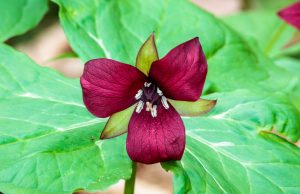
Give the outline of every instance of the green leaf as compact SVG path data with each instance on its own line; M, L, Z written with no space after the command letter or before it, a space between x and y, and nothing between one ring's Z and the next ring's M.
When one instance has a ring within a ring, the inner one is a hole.
M251 42L248 44L252 47L255 52L259 53L261 49L269 50L268 54L272 57L274 62L278 64L283 64L277 66L273 63L270 63L269 68L272 69L272 74L270 73L270 79L265 83L267 87L273 85L272 83L277 82L277 86L284 83L284 87L280 87L279 91L286 93L288 98L290 99L300 111L299 95L300 97L299 80L299 72L297 69L297 63L296 60L292 60L291 57L284 57L290 55L299 55L300 51L300 44L291 46L291 48L285 49L285 45L290 42L291 38L295 36L296 29L283 23L277 16L275 11L255 11L251 12L242 13L226 18L226 22L238 31L247 39ZM296 63L295 65L291 66L287 65L290 63ZM255 27L255 31L251 30ZM276 91L275 87L273 91Z
M204 93L208 93L224 91L233 91L237 89L246 88L255 91L270 91L270 96L275 92L290 93L286 86L292 84L293 80L289 73L279 68L258 49L255 45L251 45L221 22L195 5L186 0L175 0L163 1L155 0L146 2L141 0L127 1L105 1L89 0L84 2L76 1L54 0L60 7L60 19L63 27L73 49L83 61L88 59L106 57L134 65L136 56L140 47L151 32L155 31L156 40L159 56L163 56L171 49L179 44L196 36L198 36L208 60L209 69Z
M76 190L81 189L93 190L105 188L121 179L129 178L131 173L131 162L126 153L124 137L106 141L97 141L101 131L107 120L95 118L88 112L82 102L79 80L68 79L50 69L38 66L27 57L5 45L0 45L0 162L0 191L6 193L14 193L31 194L50 193L54 194L71 193Z
M85 61L95 58L106 57L134 65L136 56L140 47L151 32L155 31L156 43L159 52L159 56L164 56L166 53L179 44L196 36L198 36L208 60L209 68L207 87L205 89L211 92L218 91L230 91L239 88L245 88L258 89L269 78L272 64L266 57L262 55L258 56L244 40L212 16L186 0L178 0L161 1L155 0L146 2L141 0L129 1L106 1L88 0L87 2L75 1L54 0L60 7L60 19L65 32L74 51ZM278 90L285 87L289 80L285 82L275 83L280 85L269 84ZM264 87L264 90L269 89Z
M290 95L288 95L289 98L291 102L293 102L300 112L300 69L300 60L298 59L293 58L289 57L283 57L275 60L275 62L278 66L287 71L290 73L289 77L293 79L293 83L292 81L290 85L287 85L287 89L290 91Z
M208 112L216 105L217 101L218 100L212 100L200 99L194 102L188 101L181 101L168 99L168 100L173 106L176 110L181 116L198 116L204 114Z
M0 41L2 42L14 36L19 35L24 33L38 24L38 23L42 18L46 12L48 8L48 0L10 0L8 1L1 1L0 4L1 15L0 30Z
M299 137L299 113L284 95L290 91L287 87L293 83L293 77L289 79L290 73L278 67L252 44L248 44L244 39L212 16L185 0L153 1L132 0L118 1L103 1L89 0L84 2L78 1L54 0L60 5L60 19L66 34L74 51L85 61L93 58L106 57L128 63L134 64L136 55L143 42L152 31L156 31L156 42L160 57L175 46L198 35L208 60L209 70L205 88L205 93L221 92L207 97L209 99L218 99L218 104L207 117L184 118L187 134L187 148L181 162L163 164L166 169L170 169L175 173L174 184L174 193L265 193L266 189L272 193L299 193L299 160L300 152L298 148L270 132L274 129L285 135L292 141L296 141Z
M274 127L279 128L285 131L294 128L299 128L299 117L294 117L292 112L296 111L288 105L288 101L281 98L271 99L268 95L254 94L248 91L234 91L236 92L216 94L209 96L209 98L218 99L218 103L208 116L184 118L184 122L186 127L187 141L185 152L181 161L176 163L163 163L162 166L167 170L173 171L175 175L174 180L174 189L175 193L263 193L268 189L268 193L299 193L300 189L300 185L299 181L300 175L300 149L294 145L275 135L268 133L262 133L261 128L268 130ZM291 108L284 111L280 110L286 108L286 106Z
M177 185L173 187L173 193L188 193L192 190L192 186L188 175L183 169L182 171L183 166L182 166L180 161L171 161L167 162L161 163L162 166L165 170L170 171L174 174L173 181L173 185ZM182 184L183 183L185 184Z
M280 19L277 15L276 11L270 11L262 10L260 11L254 11L242 12L229 17L225 18L225 22L229 25L236 30L248 40L257 42L260 48L265 51L268 55L272 57L280 55L283 52L289 53L292 52L296 52L292 48L288 49L283 48L290 40L293 36L296 31L294 27L290 26Z
M122 111L116 113L111 116L107 122L101 134L101 139L113 138L114 137L121 135L126 132L127 132L128 128L128 125L133 112L134 112L136 105L134 105Z
M157 49L155 44L155 40L154 33L152 33L142 46L139 51L136 60L136 67L146 75L148 75L152 64L154 61L158 60L158 56Z

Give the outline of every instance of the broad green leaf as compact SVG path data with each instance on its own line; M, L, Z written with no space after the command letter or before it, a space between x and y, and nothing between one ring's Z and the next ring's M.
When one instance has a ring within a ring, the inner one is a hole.
M218 100L212 100L200 99L194 102L186 101L181 101L168 99L168 100L173 106L176 110L181 116L198 116L204 114L208 112L216 105L217 101Z
M105 188L122 178L129 178L131 173L131 163L126 153L124 137L106 141L97 141L105 124L106 120L95 118L88 113L82 102L80 85L78 80L67 79L50 69L38 66L24 55L4 45L0 45L0 162L0 190L5 193L40 194L48 193L57 194L71 193L76 190L81 189L93 190Z
M37 25L42 18L46 12L48 8L48 0L11 0L7 1L3 0L0 3L1 16L0 29L0 41L2 42L14 36L19 35L27 31Z
M271 193L299 193L299 148L272 134L271 130L275 129L292 141L296 141L299 137L299 113L283 94L291 91L286 87L292 84L294 77L287 78L291 74L277 66L261 52L223 24L212 16L185 0L154 1L130 0L100 1L94 0L80 1L54 0L60 7L60 19L66 34L74 51L84 60L88 60L92 58L107 57L134 65L136 55L143 42L152 31L156 31L156 40L159 56L162 56L175 46L198 35L208 60L209 70L205 92L210 93L218 91L222 93L211 95L209 99L218 99L218 104L207 117L184 118L187 134L187 146L182 161L165 167L175 172L174 193L263 193L267 190ZM236 90L241 88L246 91Z
M300 185L299 181L300 175L300 149L294 145L287 142L279 137L269 133L262 132L261 129L269 130L274 127L284 130L288 130L300 126L296 119L293 115L294 109L288 105L288 101L280 98L272 99L267 95L257 94L247 91L237 91L229 93L215 94L208 97L212 99L218 99L218 103L208 116L184 118L184 122L186 127L187 139L187 143L184 155L181 161L176 163L172 162L161 164L165 169L173 171L175 175L174 180L174 193L257 193L294 193L300 193Z
M284 47L290 40L293 36L296 31L296 29L290 26L280 19L277 15L276 11L270 11L263 10L259 11L254 11L242 12L229 17L225 18L225 22L229 25L236 30L247 39L251 41L255 41L264 52L270 56L277 56L284 52L288 53L291 52L295 52L293 48L285 49ZM300 49L298 47L297 50L299 51Z
M107 57L134 65L136 56L140 47L151 32L155 31L156 43L160 57L163 56L171 49L179 44L196 36L198 36L208 60L209 68L205 89L205 93L225 91L231 91L242 88L246 88L255 91L270 91L270 96L275 92L290 93L286 86L293 84L293 78L290 78L290 74L277 66L254 46L249 44L242 38L217 19L186 0L152 1L133 0L100 1L96 0L78 1L54 0L60 7L60 19L63 27L73 49L79 56L82 60L89 60L93 58Z
M286 44L291 40L297 30L293 27L287 24L282 20L278 17L277 12L281 9L297 1L295 0L279 0L275 1L271 0L252 0L254 1L249 1L251 10L245 12L241 12L225 18L224 21L241 34L245 38L251 41L255 41L259 46L265 53L272 57L284 54L292 54L300 52L300 45L294 45L289 48L285 48Z
M136 56L140 47L151 33L155 31L156 43L159 52L159 56L163 57L169 50L182 43L198 35L208 60L209 66L208 82L211 86L210 90L230 90L234 88L245 87L249 87L255 85L268 77L268 72L265 70L266 66L259 63L257 56L251 52L250 48L235 34L212 16L186 0L155 1L147 1L137 0L133 1L125 0L107 1L89 0L84 2L78 1L54 0L60 7L60 20L69 41L74 51L85 61L95 58L106 57L134 65ZM244 72L242 77L240 72Z
M275 11L269 11L259 12L256 11L252 12L241 13L230 17L225 20L225 21L242 34L244 37L250 41L249 44L258 55L264 49L268 55L272 57L275 63L279 63L283 62L285 64L292 60L286 60L286 58L280 59L286 55L299 55L300 51L300 44L292 46L293 47L287 49L283 48L290 42L291 38L295 35L296 29L286 24L280 20L277 16ZM294 64L291 70L289 66L285 67L285 65L278 65L279 70L274 63L270 63L269 69L272 69L272 73L270 70L270 75L269 81L264 84L270 85L275 82L280 82L285 83L285 87L278 89L282 92L286 93L287 95L299 110L300 110L299 98L300 94L299 83L299 71L296 70L292 73L290 73L294 67L298 66ZM251 30L255 27L255 31Z
M120 135L126 132L127 132L130 119L136 107L136 105L134 105L124 110L114 114L110 117L105 126L101 134L101 139L103 139L112 138Z
M152 33L148 39L145 42L140 49L137 56L136 63L136 67L146 75L150 74L149 73L152 62L158 60L158 56L157 49L155 44L155 40L154 33Z
M216 91L229 91L238 88L250 88L252 89L261 88L262 83L269 79L270 75L273 71L272 62L262 55L259 56L244 40L222 23L187 0L177 0L163 1L155 0L146 2L141 0L129 1L107 1L89 0L84 2L78 1L54 0L60 7L60 19L63 27L73 49L78 53L79 57L85 61L95 58L106 57L128 63L133 65L139 49L151 32L155 31L156 43L160 57L162 57L171 49L179 44L196 36L198 36L208 60L209 68L207 85L211 87L205 89L211 92ZM268 83L269 87L263 90L271 88L277 90L285 87L290 80L284 82ZM282 72L279 76L285 73Z
M182 166L180 161L171 161L167 162L161 163L162 166L165 170L170 171L174 174L173 179L173 193L179 194L188 193L192 191L192 185L189 176L187 172L183 170L183 166Z
M287 86L290 92L289 99L295 104L299 111L300 113L300 60L298 59L293 58L289 57L283 57L275 60L275 62L277 65L283 69L287 70L290 74L290 78L291 76L293 79L293 83Z

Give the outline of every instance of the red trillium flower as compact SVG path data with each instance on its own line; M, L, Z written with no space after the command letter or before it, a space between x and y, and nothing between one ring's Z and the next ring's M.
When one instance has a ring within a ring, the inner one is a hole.
M141 48L138 54L135 67L114 60L102 58L88 61L85 65L83 74L80 80L83 92L83 100L88 110L97 117L110 117L101 135L101 139L111 138L123 134L128 130L126 145L127 152L130 158L134 161L149 164L172 160L180 160L183 154L185 146L185 130L183 122L180 115L195 116L208 112L215 105L216 101L200 99L207 72L207 62L198 38L192 39L174 48L163 58L159 60L153 33L146 41Z
M297 2L285 8L278 12L279 17L280 17L288 23L292 25L298 29L300 29L300 2Z

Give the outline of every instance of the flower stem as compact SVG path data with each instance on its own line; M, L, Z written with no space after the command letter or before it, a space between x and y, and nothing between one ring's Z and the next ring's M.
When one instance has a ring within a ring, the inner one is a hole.
M274 34L269 42L265 48L265 50L264 50L266 54L269 54L270 52L273 48L277 41L278 41L285 30L287 26L286 23L282 23L279 27L275 34Z
M132 165L132 173L131 178L125 181L125 183L124 194L134 194L134 188L135 184L136 172L137 166L135 162L133 162Z

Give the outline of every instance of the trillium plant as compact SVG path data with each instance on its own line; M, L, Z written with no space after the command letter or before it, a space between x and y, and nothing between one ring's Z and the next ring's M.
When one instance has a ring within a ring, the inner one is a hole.
M215 105L217 100L210 100L200 99L207 72L207 62L198 38L192 39L179 45L173 49L167 54L163 58L159 59L155 41L154 34L151 35L142 46L139 51L136 60L136 67L110 59L103 58L90 60L85 65L84 72L80 79L83 93L83 99L86 106L89 111L96 116L101 118L110 117L101 134L101 139L113 138L128 131L126 145L127 152L132 161L148 164L173 160L180 160L184 152L185 144L185 129L184 124L180 116L196 116L209 112Z
M1 0L0 5L1 15L0 32L0 194L82 194L105 191L112 194L122 194L123 187L110 187L124 182L124 194L135 194L153 193L204 194L300 194L300 0L239 0L237 6L226 6L229 1L206 1L216 13L202 9L203 1L179 0L45 0ZM172 178L174 187L166 185ZM145 183L135 185L135 180ZM60 41L65 34L67 41ZM149 186L154 179L154 185Z

